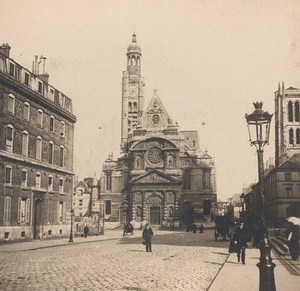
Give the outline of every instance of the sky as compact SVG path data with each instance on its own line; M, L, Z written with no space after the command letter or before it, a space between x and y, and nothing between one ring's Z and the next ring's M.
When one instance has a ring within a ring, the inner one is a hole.
M244 114L254 112L253 102L262 100L264 110L274 114L274 93L278 87L278 82L284 81L286 87L300 88L300 0L245 1L239 0L206 1L178 0L154 1L54 0L0 1L0 43L8 43L11 47L11 58L30 70L35 55L47 57L46 70L50 77L49 82L73 100L73 110L76 117L74 151L74 171L80 179L90 176L100 177L103 162L112 151L117 158L120 154L121 118L121 89L122 73L126 68L126 50L131 41L134 28L142 51L142 73L146 85L145 106L149 102L155 88L168 113L179 124L180 130L198 130L201 150L206 150L214 158L216 166L218 199L224 200L236 193L242 193L244 187L258 180L256 151L250 144ZM274 122L273 118L269 145L265 146L264 161L274 158Z

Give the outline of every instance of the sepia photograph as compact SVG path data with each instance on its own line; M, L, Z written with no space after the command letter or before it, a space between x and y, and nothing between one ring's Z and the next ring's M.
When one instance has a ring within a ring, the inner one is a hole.
M295 291L299 289L300 271L300 0L60 0L0 0L0 290L46 290L229 291Z

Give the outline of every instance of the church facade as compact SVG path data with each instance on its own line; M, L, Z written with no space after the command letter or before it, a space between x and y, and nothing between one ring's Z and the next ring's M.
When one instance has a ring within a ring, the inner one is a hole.
M164 107L156 89L147 107L144 107L144 89L145 85L141 73L141 66L142 54L141 49L136 40L137 35L133 34L132 41L127 50L127 69L123 72L122 85L122 107L121 148L122 154L120 158L116 159L111 156L104 162L102 176L100 180L100 201L106 220L124 223L131 221L138 223L148 222L152 225L167 225L172 222L176 225L181 224L188 224L198 219L210 218L217 201L216 180L216 174L214 160L207 152L200 151L197 131L181 131L178 124L174 123Z

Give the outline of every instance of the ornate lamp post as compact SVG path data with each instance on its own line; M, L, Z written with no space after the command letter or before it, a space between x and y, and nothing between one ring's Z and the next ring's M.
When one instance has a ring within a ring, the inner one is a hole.
M73 242L73 217L74 211L72 208L70 212L71 216L71 224L70 233L69 242Z
M272 115L262 110L263 102L255 102L254 105L255 109L253 113L245 115L248 127L250 141L251 145L255 145L257 151L258 163L259 185L259 203L260 201L259 209L260 217L262 228L260 250L260 261L257 265L259 269L260 275L259 291L275 291L276 289L275 285L274 270L275 265L272 261L271 254L270 252L271 248L268 237L268 231L266 226L265 217L265 207L264 184L263 152L263 148L265 144L268 144L269 140L270 125L272 117Z
M240 196L240 201L242 206L242 210L241 217L244 223L245 217L244 217L245 215L244 209L245 201L245 195L243 192Z

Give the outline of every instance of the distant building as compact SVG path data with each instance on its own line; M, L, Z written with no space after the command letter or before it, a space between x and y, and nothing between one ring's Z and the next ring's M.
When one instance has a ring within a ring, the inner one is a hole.
M100 187L101 191L100 198L104 205L105 219L125 223L130 220L139 223L148 221L153 225L166 225L171 222L188 224L195 219L203 217L210 218L217 200L215 164L213 158L206 152L200 151L197 131L180 131L178 123L172 121L160 99L156 89L147 107L144 107L144 84L141 74L142 53L140 47L137 43L135 34L133 34L132 42L127 48L127 69L123 72L122 89L122 117L121 144L122 156L115 160L112 155L104 162Z
M292 87L285 89L284 83L282 83L282 87L278 86L278 89L275 93L275 166L278 166L291 157L296 153L300 153L300 89Z
M73 206L75 221L77 221L77 218L81 218L85 216L89 216L90 214L91 193L91 189L85 181L79 181L78 183L74 185L74 190L72 202Z
M48 83L50 77L45 71L45 58L35 58L32 71L23 67L10 57L10 47L7 43L0 47L0 240L38 239L68 235L70 230L68 222L70 218L68 214L71 208L71 199L73 191L73 148L74 126L76 118L72 112L72 100ZM39 67L42 62L43 67L42 71Z
M283 82L281 87L279 83L278 89L275 93L275 165L268 164L265 170L264 186L265 192L265 208L266 218L269 224L273 224L280 220L284 219L289 216L300 216L300 125L300 90L296 88L292 87L286 89ZM252 217L257 217L260 212L260 197L258 184L254 184L250 192L246 196L247 213Z

